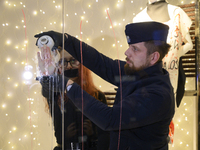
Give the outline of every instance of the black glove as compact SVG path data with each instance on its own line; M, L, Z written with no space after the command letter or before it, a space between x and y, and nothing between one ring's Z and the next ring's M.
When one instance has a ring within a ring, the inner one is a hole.
M47 35L51 37L53 40L55 44L54 43L54 48L52 49L58 48L58 46L63 47L63 34L58 32L52 31L47 31L49 32L45 32L38 34L37 34L33 37L38 38L36 42L36 46L39 46L37 45L38 39L42 36ZM66 35L64 35L64 44L67 39Z
M44 76L40 78L40 82L42 86L43 90L45 93L49 91L49 90L55 92L62 92L62 87L64 82L64 92L66 88L66 85L69 79L67 77L60 75L53 75L51 76Z

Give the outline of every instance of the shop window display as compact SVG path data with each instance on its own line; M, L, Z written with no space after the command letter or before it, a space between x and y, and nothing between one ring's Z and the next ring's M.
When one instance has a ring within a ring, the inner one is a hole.
M62 1L34 1L30 2L24 1L2 1L1 4L3 14L1 18L1 39L2 51L1 58L2 62L1 67L1 106L0 113L1 111L0 149L53 149L57 144L54 135L54 128L51 115L45 111L45 99L43 99L41 92L41 86L39 82L34 79L39 76L37 56L37 51L40 51L35 44L36 40L34 35L43 31L53 30L61 32L63 24L62 20L62 16L65 15L65 32L75 35L79 40L82 34L82 40L99 49L102 53L106 53L109 57L118 58L117 47L119 52L119 59L125 60L124 53L127 48L126 40L124 37L124 28L126 24L132 22L132 18L141 11L140 8L145 8L146 4L146 1L118 1L114 2L100 1L79 1L65 2L65 11L62 15ZM115 86L108 84L93 74L94 85L104 92L114 90ZM107 9L112 20L114 30L115 30L117 44L113 39L114 35L112 29L106 10ZM193 108L192 103L183 102L181 107L186 105L189 112ZM187 131L185 134L191 139L192 130L187 130L187 127L183 127L184 132ZM179 145L182 141L187 146L187 144L192 147L190 140L180 140ZM185 113L187 119L191 121L194 118L189 114ZM170 1L175 5L181 4L181 2ZM187 83L187 84L193 88L193 84ZM82 21L81 30L80 27L80 22ZM184 3L190 3L190 1Z

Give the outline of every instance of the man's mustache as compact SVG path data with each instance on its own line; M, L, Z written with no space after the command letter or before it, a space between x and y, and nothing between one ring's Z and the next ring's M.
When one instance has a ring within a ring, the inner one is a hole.
M126 56L126 61L128 61L132 63L132 61L127 57Z

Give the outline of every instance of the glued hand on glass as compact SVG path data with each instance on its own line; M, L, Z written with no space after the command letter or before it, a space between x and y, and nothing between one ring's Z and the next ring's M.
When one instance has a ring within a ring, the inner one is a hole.
M50 48L47 46L45 45L41 48L41 52L37 52L38 64L41 77L42 76L46 76L53 75L55 72L56 66L53 54L51 52Z

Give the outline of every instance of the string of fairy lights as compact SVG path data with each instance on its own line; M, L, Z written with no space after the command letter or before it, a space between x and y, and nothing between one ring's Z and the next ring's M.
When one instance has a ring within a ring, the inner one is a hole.
M0 112L2 120L6 123L0 127L0 137L0 150L15 149L23 148L28 149L42 149L44 145L43 139L40 138L40 134L38 133L39 127L37 120L39 113L36 102L40 93L40 89L36 88L33 90L28 91L28 89L36 84L34 79L38 74L38 69L36 68L37 62L36 56L29 56L29 54L37 54L35 53L28 53L28 62L26 57L27 47L29 52L31 47L35 47L30 45L36 41L32 42L30 36L26 41L23 35L20 42L21 43L16 43L14 38L10 37L2 39L3 43L5 49L9 49L13 51L17 51L18 54L24 56L24 58L16 59L17 57L11 53L5 53L7 54L4 58L4 69L8 66L16 66L23 77L16 79L15 74L10 72L6 73L4 82L9 88L4 89L5 95L0 103ZM93 39L92 35L100 35L100 39L102 42L106 42L108 38L105 33L109 33L113 38L112 27L115 27L117 31L119 27L122 30L127 22L127 17L119 18L114 15L114 11L124 9L124 3L131 5L135 4L135 0L130 0L129 2L125 2L125 0L120 0L113 2L113 6L111 7L106 6L106 2L100 8L101 0L94 0L94 2L88 2L85 7L82 7L81 11L68 12L65 13L66 20L71 19L83 20L86 27L93 23L92 16L90 19L90 13L91 9L102 9L100 15L105 19L100 22L107 22L97 30L88 32L84 31L80 34L84 36L84 40L90 44ZM192 111L193 113L193 99L185 101L180 105L181 109L177 111L177 116L174 120L175 126L175 131L179 134L174 136L175 141L171 149L191 149L193 144L193 129L191 128L193 120ZM30 18L43 18L49 15L49 11L45 9L29 10L30 5L28 5L29 1L21 1L5 0L3 6L5 11L11 11L12 8L18 11L23 15L21 11L22 9L26 10L25 15ZM12 19L1 19L2 30L13 30L13 32L20 31L24 33L25 29L30 27L26 27L24 17L19 17L17 22L12 22ZM41 24L39 29L34 29L32 37L35 31L41 32L55 28L61 28L64 24L56 19L54 20L48 21ZM122 40L119 38L116 45L113 40L110 44L110 49L115 50L118 45L119 49L123 53L126 48L126 42L123 36ZM49 2L51 6L61 14L61 0L56 0ZM145 8L145 4L137 8L138 11L132 10L130 20L139 12ZM111 12L113 20L113 26L109 22L106 10ZM19 114L23 119L23 123L26 124L22 126L14 114ZM186 88L191 88L191 80L186 80ZM104 90L105 86L101 82L97 82L99 88ZM76 38L79 38L80 33L77 29L74 34ZM75 0L74 3L82 3L81 1ZM22 99L18 100L17 96L22 96ZM185 1L180 1L180 4L185 4ZM107 54L113 53L112 51L108 51ZM10 124L12 119L15 124ZM190 3L195 3L195 1L190 1ZM47 141L45 145L50 145ZM90 32L93 34L90 36ZM23 92L21 95L22 90L23 88Z

